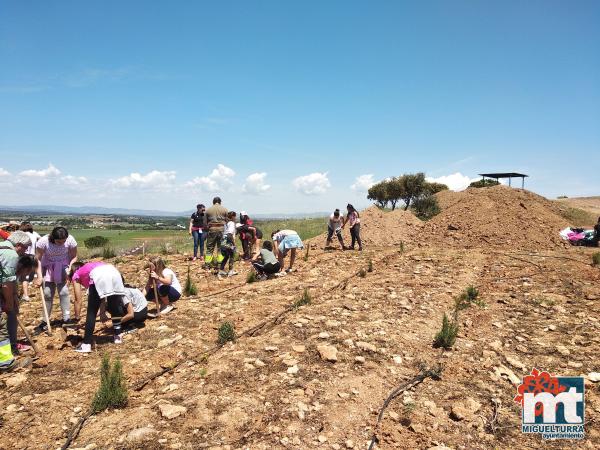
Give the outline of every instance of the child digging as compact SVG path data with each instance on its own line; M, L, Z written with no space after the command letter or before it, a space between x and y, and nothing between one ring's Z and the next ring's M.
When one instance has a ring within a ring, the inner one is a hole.
M149 265L150 271L148 281L144 290L148 301L155 301L154 282L156 283L160 305L160 314L166 314L172 311L174 307L172 303L176 302L181 296L182 288L174 271L167 267L162 258L158 257L151 260Z
M73 283L76 301L81 302L82 294L82 286L88 289L88 298L84 337L83 342L74 350L80 353L87 353L91 352L96 319L103 300L106 300L106 306L111 315L114 334L114 344L122 343L121 319L123 315L122 295L125 295L125 290L120 272L113 265L100 262L92 262L88 263L74 262L71 267L69 278Z
M234 256L236 248L235 246L236 226L234 221L236 217L236 212L230 211L227 215L228 220L223 229L223 235L220 248L223 259L220 265L220 269L218 273L219 278L225 276L230 277L238 274L233 270L235 261ZM225 266L228 262L229 272L225 272Z
M272 241L265 241L262 248L257 255L254 256L252 260L252 264L258 275L260 280L264 280L280 272L281 266L274 253L273 252Z

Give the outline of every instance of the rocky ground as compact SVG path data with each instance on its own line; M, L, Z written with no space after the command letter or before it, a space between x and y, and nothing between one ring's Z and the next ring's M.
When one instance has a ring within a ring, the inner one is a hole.
M505 246L450 245L421 237L410 226L411 219L388 222L374 219L365 213L365 234L369 243L363 252L322 251L322 236L310 241L308 259L298 258L298 272L273 280L246 284L248 267L239 262L240 275L220 282L194 265L191 272L200 294L180 300L174 313L148 322L147 328L126 337L122 345L109 344L109 330L98 330L97 350L88 356L77 355L61 333L37 338L43 352L32 368L2 379L0 448L55 449L63 445L68 431L86 412L98 384L98 370L103 351L121 358L130 392L127 408L103 412L89 419L70 448L105 449L256 449L281 448L366 449L374 433L381 449L600 448L600 392L590 373L600 372L597 356L600 339L600 268L590 265L593 249L564 247L534 251ZM546 442L520 432L520 409L513 400L518 382L536 366L555 375L586 375L586 440L582 442ZM469 285L477 286L485 306L472 306L461 313L459 337L452 351L433 348L432 341L441 324L442 314L453 309L454 299ZM442 367L440 380L429 378L395 398L385 411L380 426L375 427L381 406L392 390L421 372L423 367ZM141 285L145 275L142 257L129 256L117 264L128 280ZM218 326L226 320L234 323L238 339L221 347L216 346ZM26 323L33 326L40 315L39 296L21 308ZM188 263L184 255L169 255L167 260L184 281ZM141 381L173 363L180 363L175 370L150 381L137 391ZM306 288L311 295L311 303L291 309Z

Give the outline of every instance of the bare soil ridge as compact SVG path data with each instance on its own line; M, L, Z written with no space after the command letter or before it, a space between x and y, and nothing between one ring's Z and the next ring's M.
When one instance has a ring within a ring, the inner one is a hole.
M4 388L0 403L2 445L8 448L54 449L63 444L68 429L85 413L98 383L98 370L102 351L121 358L130 389L127 409L104 412L89 419L71 448L85 449L345 449L366 449L375 431L382 449L574 448L571 441L542 442L538 436L521 434L515 382L535 366L563 376L600 372L596 354L600 339L600 270L589 263L595 249L568 247L553 238L564 224L559 205L526 191L490 188L471 192L439 194L443 212L426 224L404 211L389 213L372 208L362 212L365 252L322 251L325 234L310 241L309 259L297 258L298 272L278 279L249 284L244 282L250 267L240 264L240 275L220 282L192 266L199 296L180 299L174 313L148 323L146 328L126 337L123 346L110 344L110 330L98 325L97 351L86 357L73 353L71 343L58 336L37 338L45 352L31 370L1 378ZM432 348L432 340L444 313L452 309L455 297L468 285L477 286L487 306L469 308L461 315L458 341L451 352ZM586 380L586 438L577 448L600 448L600 395L596 384ZM440 380L427 379L390 402L377 429L377 416L385 399L395 388L414 378L423 364L431 366L441 362L444 369ZM215 350L218 326L226 320L234 323L238 334L254 329L268 318L277 318L261 328ZM141 285L144 281L143 259L129 255L117 264L129 283ZM22 305L22 317L28 326L36 325L40 315L39 298ZM183 281L189 263L183 255L167 255L167 259ZM172 371L153 380L138 391L133 389L140 381L178 361L185 361ZM311 304L289 309L306 288L313 295ZM374 272L359 273L372 260ZM547 234L535 239L539 226ZM524 237L513 236L515 228L525 233Z

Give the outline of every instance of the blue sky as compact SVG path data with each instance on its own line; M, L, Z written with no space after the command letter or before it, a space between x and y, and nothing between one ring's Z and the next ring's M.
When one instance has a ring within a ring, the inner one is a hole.
M366 207L364 188L373 180L420 170L435 178L455 174L451 180L456 187L483 171L523 171L531 175L526 186L544 195L600 195L600 1L507 1L499 2L467 1L283 2L279 1L187 2L98 1L22 2L0 0L0 204L67 204L183 210L220 193L226 206L260 213L322 211L344 206L348 201Z

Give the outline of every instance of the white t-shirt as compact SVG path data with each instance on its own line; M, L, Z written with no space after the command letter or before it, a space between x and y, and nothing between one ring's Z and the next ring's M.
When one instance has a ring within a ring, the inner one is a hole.
M138 289L134 288L129 288L125 287L125 294L122 298L122 302L125 307L131 302L134 313L141 312L145 308L146 308L148 303L142 292Z
M165 268L162 273L162 278L170 278L172 279L171 286L180 293L182 292L182 288L180 283L177 278L173 270L169 269L170 268ZM158 286L161 286L163 283L158 282Z
M41 238L41 237L37 232L33 231L34 232L26 232L30 238L31 242L31 245L27 248L26 253L26 254L35 256L36 244L37 240Z
M235 238L236 234L236 229L235 222L233 221L229 221L224 225L224 229L223 231L224 235L231 234L232 234L233 238Z
M343 221L343 217L341 215L336 219L334 215L335 214L331 214L329 221L329 227L333 229L334 230L341 229Z

